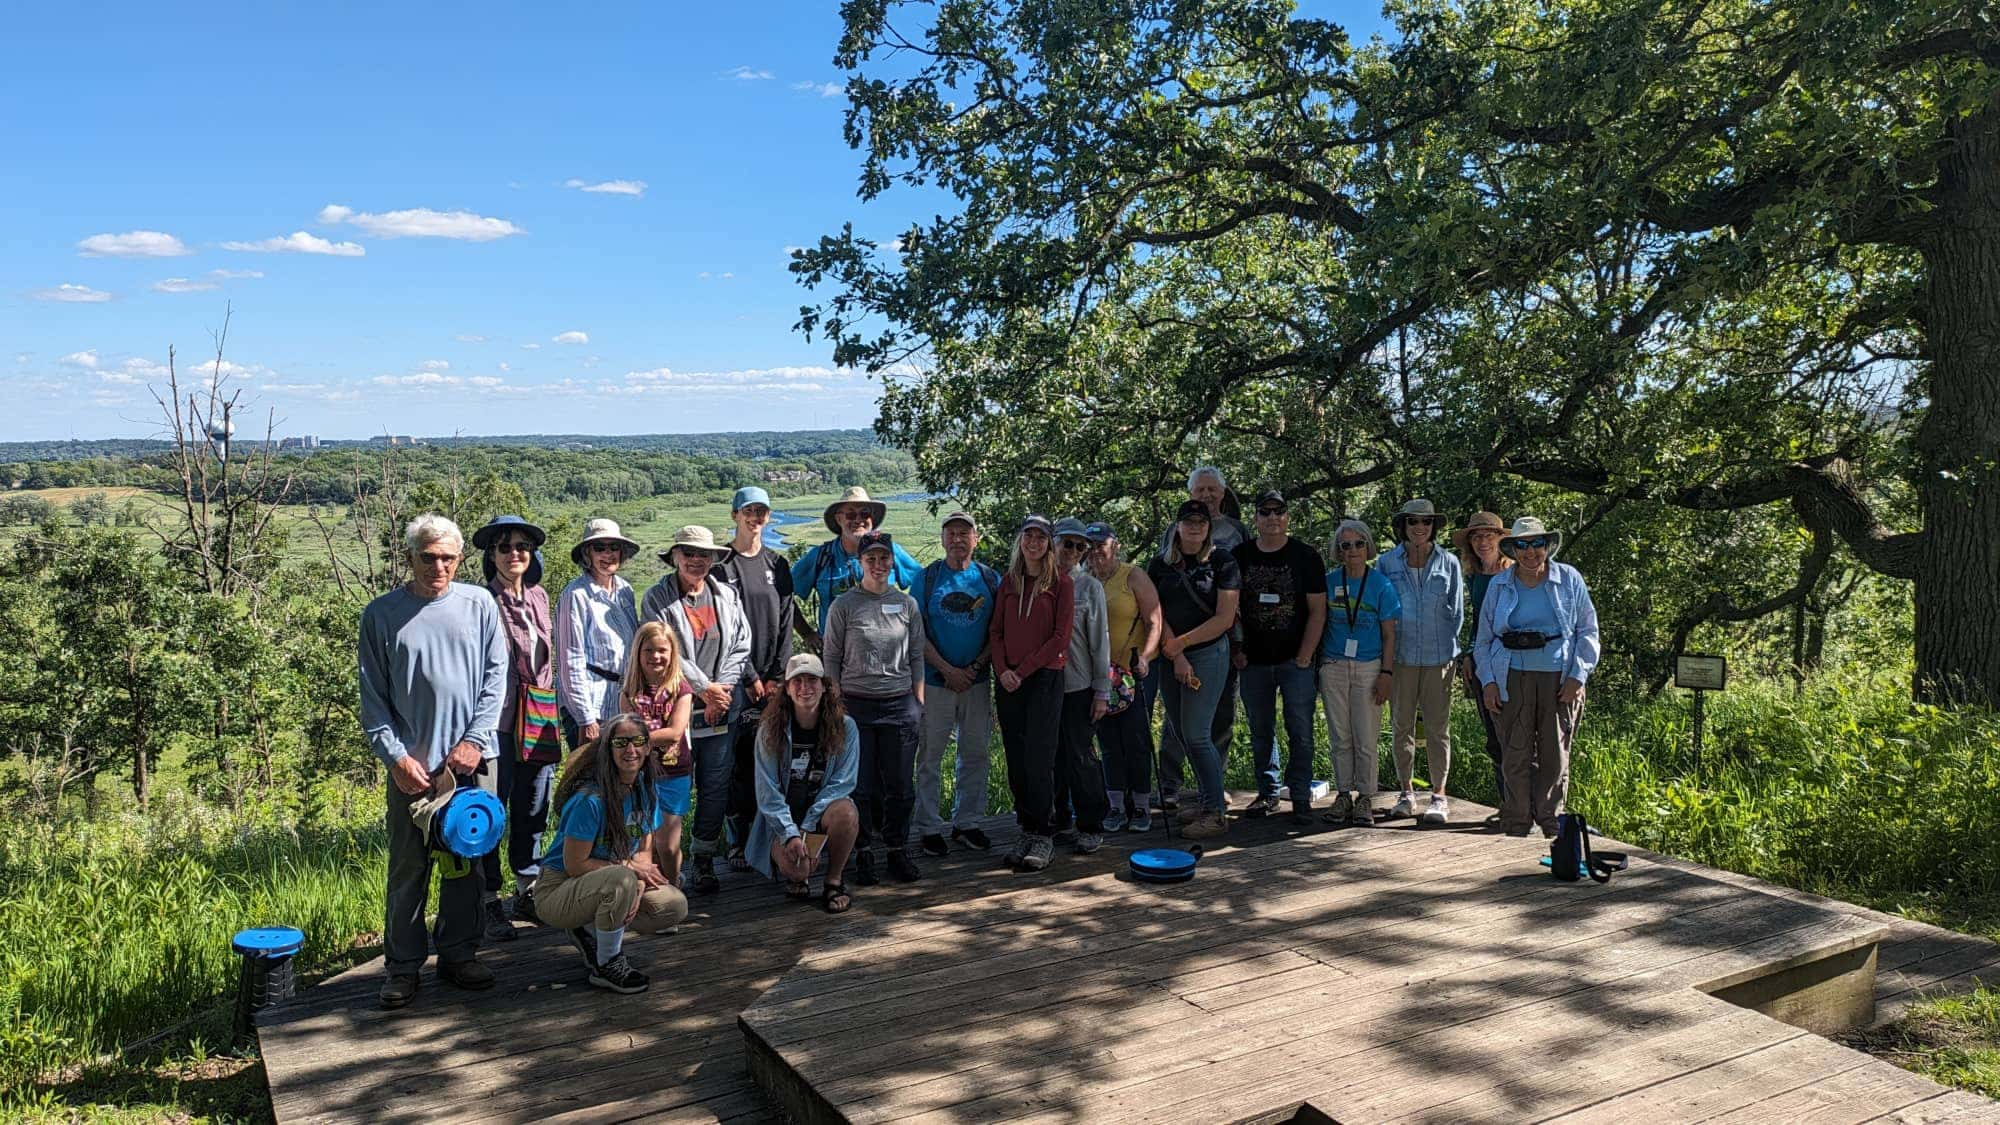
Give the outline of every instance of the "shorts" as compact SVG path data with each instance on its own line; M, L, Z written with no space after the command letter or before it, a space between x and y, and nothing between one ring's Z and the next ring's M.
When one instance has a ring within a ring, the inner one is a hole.
M691 806L691 792L692 774L675 777L663 777L655 783L655 794L665 814L685 818Z

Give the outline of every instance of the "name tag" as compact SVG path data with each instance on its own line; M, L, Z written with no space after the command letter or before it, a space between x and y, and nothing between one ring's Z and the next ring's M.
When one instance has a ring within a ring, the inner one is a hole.
M885 603L882 608L885 613L895 615L902 615L905 610L904 604L899 602L892 602L890 603Z
M1271 605L1279 604L1281 600L1280 596L1276 593L1267 593L1260 594L1258 599L1260 604Z
M1345 641L1344 654L1347 658L1356 658L1358 655L1358 639L1351 638Z
M798 755L793 758L791 765L791 771L794 777L804 777L808 771L810 760L809 755Z

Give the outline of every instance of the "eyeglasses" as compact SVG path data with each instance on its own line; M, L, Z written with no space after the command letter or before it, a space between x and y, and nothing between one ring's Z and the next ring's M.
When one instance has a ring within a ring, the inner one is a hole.
M1342 541L1337 544L1337 549L1341 551L1360 550L1364 549L1368 545L1363 541Z
M599 541L589 544L589 550L593 553L622 553L624 547L619 543L607 541Z
M1550 546L1550 539L1545 536L1536 536L1538 537L1515 540L1516 549L1528 549L1545 550Z
M439 554L426 552L418 555L419 560L432 567L444 567L455 563L459 560L460 556L456 554Z
M1405 525L1411 525L1424 526L1428 527L1434 525L1434 517L1418 516L1405 517Z
M1062 549L1076 551L1080 551L1088 549L1089 545L1087 541L1078 539L1068 538L1064 538L1059 544Z
M648 737L638 736L617 736L610 740L611 747L615 750L624 750L644 747L648 741Z
M1281 516L1287 514L1287 509L1280 507L1264 507L1256 510L1256 515L1261 517L1268 516Z
M836 513L838 519L847 520L859 520L871 518L872 513L864 509L851 508L842 510Z
M526 541L511 541L494 545L495 554L529 554L533 552L534 546Z

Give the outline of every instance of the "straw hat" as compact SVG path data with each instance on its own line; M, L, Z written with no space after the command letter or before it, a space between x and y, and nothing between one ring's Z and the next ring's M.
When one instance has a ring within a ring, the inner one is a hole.
M879 528L886 518L886 504L872 499L864 488L857 486L847 488L840 497L826 508L823 514L823 521L829 530L838 536L843 531L835 516L836 511L842 507L851 504L866 505L872 513L872 522L875 527Z
M1453 530L1450 537L1455 549L1462 552L1466 550L1471 535L1479 531L1490 530L1504 535L1508 529L1501 517L1490 511L1483 510L1473 514L1464 526Z
M606 518L595 518L587 521L581 538L571 551L572 562L588 570L584 557L586 549L593 542L604 540L614 541L622 545L622 560L628 561L639 552L639 545L623 534L617 521Z
M705 551L710 554L712 561L719 562L731 553L731 547L716 544L711 530L701 525L687 525L678 529L668 548L659 552L661 561L671 563L673 550L677 549Z
M1560 550L1562 539L1562 532L1548 530L1539 518L1528 516L1518 517L1512 529L1500 540L1499 549L1507 558L1514 558L1518 549L1518 541L1523 539L1545 537L1551 541L1547 549L1549 558L1553 559Z

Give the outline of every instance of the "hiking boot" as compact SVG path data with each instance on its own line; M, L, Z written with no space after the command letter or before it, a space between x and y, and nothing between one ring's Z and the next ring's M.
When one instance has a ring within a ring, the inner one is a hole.
M714 858L708 855L694 856L690 864L691 871L692 887L697 893L710 894L718 892L720 888L719 879L714 870Z
M1179 808L1175 815L1176 823L1183 825L1190 824L1206 815L1207 810L1199 804L1190 803Z
M960 829L954 828L951 835L952 840L982 852L989 851L992 845L990 840L982 830L975 828Z
M1349 819L1351 826L1372 827L1374 823L1374 815L1371 794L1356 793L1353 798Z
M1017 870L1021 868L1031 839L1029 835L1023 833L1003 856L1003 863L1006 867Z
M626 994L642 992L648 988L649 980L646 975L632 966L624 953L620 952L604 964L593 969L588 979L592 986Z
M1432 794L1428 806L1420 818L1420 822L1427 825L1442 825L1448 822L1449 814L1448 799L1441 794Z
M1241 815L1246 818L1263 818L1276 811L1280 806L1276 796L1269 796L1260 794L1243 809Z
M496 898L483 903L484 925L484 936L487 940L495 942L508 942L517 940L518 935L501 902Z
M1079 832L1073 845L1076 854L1085 855L1093 853L1103 845L1103 835L1099 833L1087 832Z
M474 956L456 961L440 961L438 965L438 975L453 986L468 990L485 990L493 987L495 983L495 974Z
M872 886L879 884L880 880L877 870L877 861L874 851L869 848L862 848L857 850L855 857L856 882L861 885Z
M922 878L922 872L912 856L907 851L899 849L891 849L887 856L887 866L890 874L900 882L913 882Z
M1296 826L1307 826L1313 824L1312 807L1310 801L1294 801L1293 806L1293 811L1289 821Z
M1050 836L1042 835L1026 836L1026 845L1019 866L1020 870L1030 872L1044 870L1053 858L1054 842Z
M1073 825L1056 830L1052 836L1052 843L1056 845L1073 845L1078 838L1079 832Z
M1335 825L1345 825L1351 822L1354 796L1346 791L1340 791L1335 797L1332 806L1323 816L1324 822Z
M1178 798L1177 792L1164 793L1160 796L1159 805L1160 809L1166 812L1176 812L1181 807Z
M1125 824L1126 831L1132 833L1145 833L1150 831L1153 826L1152 815L1149 811L1134 814Z
M588 927L577 927L568 931L571 942L579 950L588 966L594 970L597 966L597 954L595 936Z
M511 916L516 920L539 926L541 924L533 896L532 888L518 890L510 905Z
M420 988L420 976L415 973L399 974L389 975L383 982L379 995L379 1002L383 1009L396 1009L406 1006L415 998Z
M1414 794L1410 791L1404 790L1388 815L1392 818L1414 817L1416 813Z
M1103 818L1102 833L1106 835L1114 834L1124 830L1128 818L1122 809L1114 809Z
M937 857L942 857L949 854L949 845L944 836L940 834L933 833L923 835L920 842L920 848L925 854Z
M1189 839L1202 840L1219 838L1225 835L1228 829L1228 818L1222 813L1210 810L1188 825L1183 831L1183 836Z

